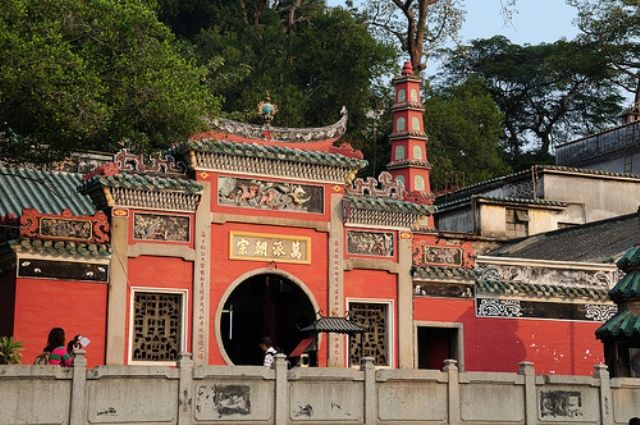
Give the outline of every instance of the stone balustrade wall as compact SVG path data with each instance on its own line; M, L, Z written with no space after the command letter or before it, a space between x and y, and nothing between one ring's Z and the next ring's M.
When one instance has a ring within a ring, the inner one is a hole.
M275 370L256 366L194 366L189 354L184 354L176 367L152 366L102 366L87 370L84 352L78 352L73 369L50 366L0 366L0 424L20 425L47 424L135 424L153 425L168 424L306 425L329 424L359 425L388 424L506 425L581 424L623 425L633 416L640 416L640 378L610 378L605 366L596 364L593 377L548 375L536 376L533 364L522 362L518 373L459 372L455 360L447 360L443 370L375 369L371 358L365 358L360 369L304 368L287 369L284 357L277 354Z

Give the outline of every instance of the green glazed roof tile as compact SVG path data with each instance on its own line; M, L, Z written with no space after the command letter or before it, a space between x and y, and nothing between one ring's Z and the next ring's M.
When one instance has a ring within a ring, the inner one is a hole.
M77 189L82 181L82 175L74 173L8 167L0 164L0 216L11 214L19 216L24 208L34 208L44 214L57 214L65 209L69 209L76 215L94 215L96 210L89 197L79 193Z
M629 337L640 336L640 315L634 313L630 310L627 309L619 312L598 329L596 331L597 338L602 340L623 337Z
M441 267L435 266L414 266L413 270L414 272L414 279L443 279L466 280L474 280L478 277L478 273L473 269Z
M419 215L428 215L432 214L437 210L433 205L423 205L391 198L379 197L363 196L347 195L344 199L353 204L356 208L366 210L397 212L407 213Z
M255 157L268 159L285 160L314 164L335 166L350 169L360 169L366 167L367 161L349 157L340 154L334 153L315 151L310 151L286 147L261 145L253 143L238 143L226 141L208 140L183 142L174 149L179 152L184 152L192 150L198 152L223 154L247 157Z
M626 273L610 291L609 296L614 302L619 303L629 300L636 299L640 299L640 246L635 246L627 251L623 257L617 262L617 266Z
M106 244L84 243L68 241L56 241L36 239L23 238L7 242L5 245L17 252L34 252L42 254L60 255L67 256L77 256L89 258L100 257L109 257L112 253L112 248L110 244Z
M514 282L509 282L481 279L477 283L477 289L478 293L484 293L500 295L523 296L542 298L546 298L559 297L571 299L583 298L592 300L607 301L607 289L595 287L571 287L556 285L537 284Z

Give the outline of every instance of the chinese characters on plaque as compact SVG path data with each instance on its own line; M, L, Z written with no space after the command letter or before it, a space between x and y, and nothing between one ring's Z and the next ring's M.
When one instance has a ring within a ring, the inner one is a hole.
M238 260L266 260L279 262L300 263L308 264L311 260L310 258L311 242L309 237L266 234L242 232L231 232L230 237L230 258Z

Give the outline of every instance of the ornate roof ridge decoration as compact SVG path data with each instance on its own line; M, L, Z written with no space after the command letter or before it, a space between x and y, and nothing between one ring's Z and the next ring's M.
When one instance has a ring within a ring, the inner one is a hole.
M253 139L294 143L314 142L331 139L338 139L346 133L347 128L348 114L344 106L341 111L341 118L335 123L327 126L312 128L298 128L276 127L270 125L268 121L261 125L250 124L232 120L216 118L210 121L213 127L226 133L248 138Z
M525 266L483 265L476 268L479 275L477 282L477 292L485 295L496 296L500 295L530 297L547 298L558 297L591 299L606 302L608 289L617 278L617 271L566 270L551 268Z
M80 243L69 241L57 240L59 241L27 238L23 238L10 241L5 244L15 253L30 253L68 257L97 258L109 258L113 251L110 243Z
M352 195L356 195L378 197L386 197L394 199L402 200L404 196L405 188L403 183L397 180L394 180L392 174L386 171L382 171L377 179L373 177L367 177L366 180L362 178L356 178L353 184L346 187L346 193Z
M361 195L346 195L343 199L343 219L345 223L379 226L406 228L417 230L428 230L428 222L425 218L430 215L435 211L434 207L426 205L422 205L391 198L363 196Z
M406 191L403 183L394 178L388 171L382 171L377 179L368 176L366 180L362 178L357 178L352 185L347 185L346 189L346 193L350 195L381 198L389 198L414 204L427 205L432 205L434 200L433 194L420 191ZM429 214L436 212L433 209Z
M167 153L163 154L159 152L149 155L146 162L143 154L133 154L127 149L123 149L114 156L114 162L104 164L89 172L83 176L83 180L89 180L96 176L112 176L123 172L128 173L150 174L178 178L186 178L187 167L182 161L178 161L171 155Z
M75 216L70 209L65 209L59 214L44 214L33 208L23 209L20 219L20 237L25 238L52 240L63 240L80 242L85 243L105 243L109 242L109 231L110 227L107 216L101 211L96 212L93 216Z

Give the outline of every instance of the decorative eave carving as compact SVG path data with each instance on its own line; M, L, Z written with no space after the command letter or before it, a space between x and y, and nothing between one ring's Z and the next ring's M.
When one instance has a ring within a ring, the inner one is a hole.
M68 258L69 259L77 258L107 260L112 256L112 246L108 243L81 243L70 241L61 241L23 238L8 242L9 252L13 252L18 257L38 255L39 256Z
M393 227L402 229L423 230L427 230L428 220L428 214L421 213L404 209L395 209L391 208L385 209L380 209L363 207L360 203L354 202L354 199L346 196L343 200L343 220L345 224L352 224L383 227Z
M105 188L109 196L106 196L108 207L126 207L157 210L165 210L191 212L195 212L200 201L201 193L188 193L181 191L157 190L158 191L149 190L131 189L119 187L120 188Z
M248 157L217 153L192 151L194 169L203 170L232 172L245 174L249 172L253 175L281 177L342 184L354 178L359 168L347 170L339 166L320 164L310 164L301 162L257 157Z
M109 223L107 217L103 212L99 211L93 216L76 216L68 209L63 210L60 214L43 214L32 208L24 209L20 218L20 237L25 238L31 238L51 240L59 240L76 241L86 243L104 243L109 242Z
M309 128L296 128L274 127L267 123L260 125L249 124L231 120L221 119L213 119L211 123L213 127L227 133L252 139L283 142L284 143L290 143L313 142L331 139L336 140L343 136L347 129L348 114L345 108L343 107L340 120L335 123L325 127Z

